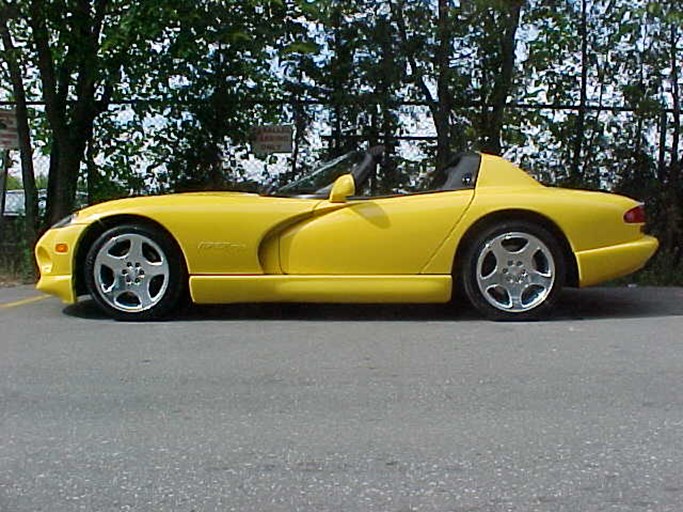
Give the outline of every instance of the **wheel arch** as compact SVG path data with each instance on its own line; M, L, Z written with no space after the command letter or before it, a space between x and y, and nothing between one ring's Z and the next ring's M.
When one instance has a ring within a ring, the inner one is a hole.
M520 221L525 221L538 224L547 230L556 238L562 249L566 265L565 286L572 287L578 287L579 282L578 265L574 254L566 236L556 223L547 217L537 212L520 209L508 209L490 213L477 220L466 232L460 241L456 249L453 262L452 275L457 278L464 263L463 256L476 237L477 234L491 226L501 222Z
M111 228L125 224L136 224L156 229L164 233L174 244L180 255L180 256L187 270L187 261L181 246L175 237L168 229L158 222L148 217L134 214L117 214L99 219L88 226L80 238L77 245L74 261L74 287L77 295L83 295L88 293L85 283L85 261L90 248L100 235Z

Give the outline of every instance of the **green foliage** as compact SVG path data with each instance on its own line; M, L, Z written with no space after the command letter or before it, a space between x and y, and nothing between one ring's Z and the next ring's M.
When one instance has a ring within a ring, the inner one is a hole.
M5 183L6 190L21 190L23 187L21 180L17 177L15 176L9 175L7 176L6 185Z
M683 267L681 264L680 257L667 251L659 251L646 266L645 268L634 274L611 282L614 285L621 286L630 284L634 284L642 286L683 286Z
M542 0L197 0L94 1L18 0L9 27L25 72L25 86L34 99L46 96L36 53L36 16L45 21L53 66L64 85L59 90L63 121L77 154L78 187L92 202L134 194L203 189L256 189L259 182L292 180L320 158L375 144L384 144L388 154L371 183L376 192L410 189L447 154L471 148L484 148L511 157L550 184L619 191L649 203L653 228L677 266L683 241L680 118L673 110L682 101L673 83L680 83L683 36L683 14L676 2L651 0L580 0L569 2ZM274 158L257 161L258 173L248 168L252 127L270 123L287 123L296 126L291 169L279 176L273 176ZM42 108L34 110L31 119L37 150L57 161L59 133ZM423 161L402 157L397 136L423 131L426 125L438 136L438 143L424 142L416 148ZM75 122L90 107L95 109L91 125ZM505 104L546 104L549 108L513 108ZM95 12L106 3L98 30ZM89 102L77 103L84 91L90 91ZM0 89L9 90L4 74L0 74ZM615 105L628 107L631 113L610 108Z
M15 218L13 219L5 219L0 225L2 228L0 235L0 285L17 283L17 284L34 282L37 275L37 271L33 254L33 249L27 242L24 236L25 233L24 218Z
M23 184L20 177L8 174L7 178L6 187L7 190L19 190L23 189ZM47 176L43 175L37 175L36 178L36 187L39 189L47 189Z

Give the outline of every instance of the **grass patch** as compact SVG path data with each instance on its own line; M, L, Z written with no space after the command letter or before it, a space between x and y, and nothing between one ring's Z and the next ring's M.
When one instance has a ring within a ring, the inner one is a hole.
M5 251L0 257L0 286L4 287L35 283L37 279L37 273L33 259L32 251L25 249L20 249L13 254Z
M35 265L33 253L33 248L29 246L24 237L24 231L23 218L13 219L4 218L0 235L0 286L12 286L22 284L36 283L38 273Z

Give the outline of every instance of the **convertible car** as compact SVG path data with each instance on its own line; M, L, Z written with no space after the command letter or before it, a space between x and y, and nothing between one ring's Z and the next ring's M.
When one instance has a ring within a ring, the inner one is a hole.
M38 242L35 252L41 276L36 288L72 304L88 293L107 314L119 320L148 320L169 316L186 297L197 303L295 302L350 303L456 303L466 297L485 317L498 320L527 320L541 317L555 301L561 288L589 286L639 270L657 250L658 240L644 233L645 214L643 205L631 199L613 194L546 187L503 158L479 153L462 153L445 169L431 176L429 191L374 197L366 191L382 151L376 147L366 152L346 155L324 165L305 177L269 193L205 192L131 198L103 203L80 210L52 227Z

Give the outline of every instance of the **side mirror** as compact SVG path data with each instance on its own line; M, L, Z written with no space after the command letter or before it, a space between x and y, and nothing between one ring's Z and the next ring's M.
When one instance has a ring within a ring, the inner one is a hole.
M355 193L355 184L353 176L350 174L345 174L336 179L329 195L329 201L332 203L344 203L348 197Z

